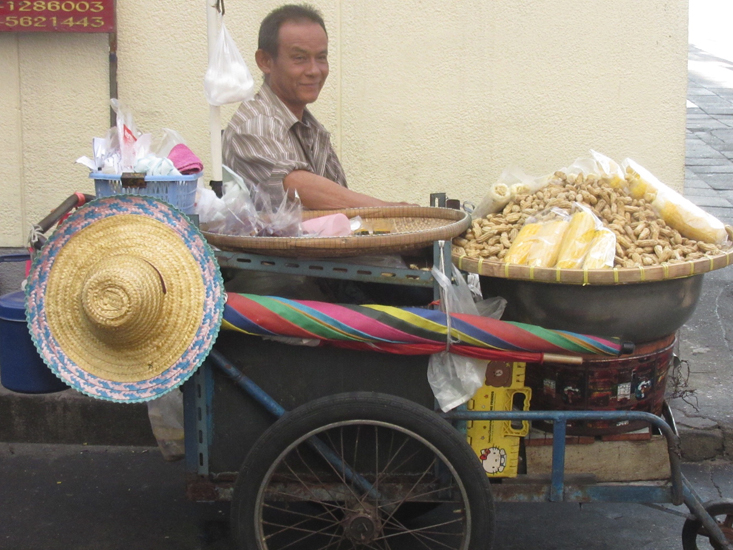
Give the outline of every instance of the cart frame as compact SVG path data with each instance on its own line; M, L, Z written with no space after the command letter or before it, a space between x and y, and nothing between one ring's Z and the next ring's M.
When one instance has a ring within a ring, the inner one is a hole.
M648 504L685 504L691 512L690 518L699 520L710 538L722 548L733 550L719 526L681 471L680 442L675 430L666 420L651 413L632 411L493 411L484 412L461 409L446 413L434 412L459 428L467 421L545 421L553 424L552 469L549 479L533 479L528 483L492 483L492 493L496 502L622 502ZM627 421L645 421L658 430L666 439L671 475L667 481L638 483L589 483L579 479L565 480L566 427L568 422L584 420ZM247 394L277 419L286 412L284 408L214 349L203 365L184 386L185 441L188 494L195 500L230 500L232 495L231 483L222 483L210 477L209 456L212 431L213 369L219 369L228 376ZM320 260L299 260L242 253L216 251L220 267L341 279L435 288L436 296L439 291L430 272L367 266ZM450 243L435 242L434 247L434 263L450 269ZM481 468L478 460L475 467Z

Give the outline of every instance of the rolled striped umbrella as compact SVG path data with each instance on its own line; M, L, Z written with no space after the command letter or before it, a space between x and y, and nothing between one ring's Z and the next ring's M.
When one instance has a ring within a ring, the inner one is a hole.
M547 329L529 324L502 321L485 317L455 313L448 316L441 311L421 308L377 305L347 305L244 294L228 293L222 328L260 336L284 336L319 340L326 345L409 355L423 355L437 353L448 348L452 353L490 360L511 360L533 362L541 362L546 360L561 361L563 356L571 356L571 362L579 362L581 355L616 355L630 351L620 340Z

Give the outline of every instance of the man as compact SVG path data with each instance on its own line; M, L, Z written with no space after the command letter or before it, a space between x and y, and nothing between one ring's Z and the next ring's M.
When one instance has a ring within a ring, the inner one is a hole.
M308 209L335 209L355 207L401 205L406 204L388 202L348 189L344 172L330 141L330 135L305 106L316 101L329 73L327 32L320 12L307 5L284 5L272 11L261 23L255 59L264 76L264 83L252 101L243 102L224 131L223 156L224 163L242 177L248 185L257 185L268 192L274 204L280 204L286 191L292 197L297 192L304 207ZM291 298L356 303L373 302L388 303L390 299L379 294L394 294L394 286L377 284L367 285L313 278L241 271L226 287L230 291L275 295ZM428 303L432 297L431 291L427 299L420 297L420 303ZM403 298L409 293L402 288L399 293Z
M246 183L259 186L270 194L278 205L286 191L292 197L297 192L304 207L310 209L326 209L403 204L386 202L348 189L344 172L330 141L330 135L305 106L316 101L329 73L327 32L320 12L307 5L285 5L272 11L261 23L256 61L264 76L264 83L253 100L242 103L223 134L223 163L243 177Z

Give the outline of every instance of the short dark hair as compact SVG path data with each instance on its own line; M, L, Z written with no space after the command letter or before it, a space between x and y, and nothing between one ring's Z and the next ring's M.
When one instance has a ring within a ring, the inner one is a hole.
M302 22L303 21L311 21L320 25L327 34L324 21L320 12L315 8L307 4L293 5L295 4L288 4L279 7L270 12L263 20L260 26L258 40L258 48L265 51L270 54L273 58L277 57L279 45L278 39L279 35L279 31L282 24L288 21Z

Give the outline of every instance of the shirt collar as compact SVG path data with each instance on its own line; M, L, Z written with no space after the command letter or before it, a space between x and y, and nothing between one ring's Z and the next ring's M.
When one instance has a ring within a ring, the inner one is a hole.
M292 128L296 124L301 122L275 93L265 81L260 88L260 93L272 104L280 118L282 118L287 124L288 128ZM316 120L306 107L305 107L302 122L307 125L312 126L319 126Z

